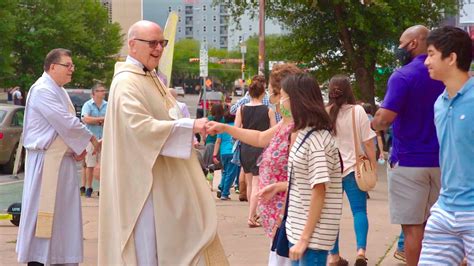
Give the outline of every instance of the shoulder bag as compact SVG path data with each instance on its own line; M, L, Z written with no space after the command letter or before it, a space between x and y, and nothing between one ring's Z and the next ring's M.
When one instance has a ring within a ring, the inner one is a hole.
M376 185L377 179L378 179L377 175L376 170L372 165L368 157L361 152L361 148L360 139L358 135L358 130L356 121L355 116L355 105L352 108L352 119L353 131L355 150L356 159L355 170L355 178L358 186L360 190L365 191L369 191L373 189Z

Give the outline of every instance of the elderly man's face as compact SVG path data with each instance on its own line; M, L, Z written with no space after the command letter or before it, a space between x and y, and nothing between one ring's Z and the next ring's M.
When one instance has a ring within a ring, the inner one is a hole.
M155 69L158 65L165 45L167 41L165 41L162 31L159 27L152 27L141 30L136 37L131 41L130 46L132 50L131 54L139 61L149 70Z
M75 69L71 57L64 55L60 57L59 61L52 64L50 68L50 73L54 75L55 79L59 86L62 86L68 83L72 80L72 76Z

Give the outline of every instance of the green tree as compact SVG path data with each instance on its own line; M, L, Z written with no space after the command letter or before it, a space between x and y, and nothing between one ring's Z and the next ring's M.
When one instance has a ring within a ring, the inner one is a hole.
M266 76L268 76L268 61L287 61L296 62L298 58L291 52L293 48L289 44L289 36L276 35L272 34L273 35L265 35L265 48L266 54L265 58ZM251 77L258 74L258 54L259 44L258 35L250 36L245 42L247 48L247 52L245 56L246 66L246 78Z
M374 0L369 4L365 5L358 0L315 0L311 1L297 0L275 0L267 1L266 12L268 17L276 19L284 24L291 32L287 39L291 47L287 51L294 61L306 63L308 67L315 69L319 80L324 81L337 73L346 73L352 75L356 81L356 87L359 91L361 100L374 104L375 86L375 75L377 67L388 68L394 68L393 50L398 44L398 39L403 30L412 25L421 24L431 27L437 25L446 14L454 14L458 6L458 0L433 0L429 1L419 0L404 1ZM229 3L230 11L236 21L245 10L258 10L258 1L237 1ZM378 80L382 83L390 73L388 72ZM378 89L378 93L383 93L383 89Z
M12 84L5 84L5 77L13 74L14 70L12 66L13 61L12 52L13 47L13 43L15 36L16 30L15 26L16 22L16 18L14 15L14 11L16 7L16 0L4 0L0 2L0 18L2 22L0 24L0 36L2 36L0 39L0 87L4 85L8 86Z
M175 43L173 59L172 82L175 83L181 80L192 79L199 79L199 63L190 63L190 58L199 58L199 53L200 47L198 41L191 39L184 39Z
M74 1L70 0L16 0L15 14L16 18L16 33L12 52L14 60L13 66L15 70L15 75L8 77L25 89L30 87L43 71L43 63L45 55L52 49L61 47L72 51L75 70L72 82L67 86L88 87L99 80L108 84L111 80L115 61L115 57L122 45L122 37L120 33L120 26L116 23L109 23L107 10L103 7L99 1L91 0Z
M184 39L177 42L175 45L173 60L172 81L175 84L179 84L184 80L195 79L195 80L199 79L199 61L194 62L190 62L190 58L199 58L200 54L200 44L197 40L191 39ZM234 80L240 77L240 64L223 64L215 63L210 61L208 67L208 74L215 84L220 84L227 88L230 88ZM240 58L240 53L236 51L228 51L225 49L215 49L211 48L208 52L209 58L214 57L218 59L235 58Z

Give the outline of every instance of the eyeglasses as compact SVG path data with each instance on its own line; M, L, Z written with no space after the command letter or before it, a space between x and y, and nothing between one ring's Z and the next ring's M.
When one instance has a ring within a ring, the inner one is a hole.
M165 39L163 40L149 40L139 39L137 38L133 40L135 40L144 42L148 43L148 44L151 49L155 49L156 48L159 43L161 47L164 48L167 46L168 42L169 41Z
M68 69L76 68L75 67L75 65L71 63L66 64L58 63L54 63L54 64L63 66L67 68Z

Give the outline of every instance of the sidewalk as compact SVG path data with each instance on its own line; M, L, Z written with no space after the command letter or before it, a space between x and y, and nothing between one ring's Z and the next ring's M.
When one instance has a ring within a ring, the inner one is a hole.
M246 202L239 202L237 194L231 194L232 201L221 201L216 199L219 225L218 232L231 265L267 265L268 252L271 241L265 236L261 228L248 228L246 222L248 206ZM368 265L403 265L393 258L393 253L397 238L400 232L400 225L390 225L389 219L386 175L384 166L379 168L379 181L375 191L370 192L371 198L368 202L369 222L370 226L369 231L367 253ZM86 198L82 197L82 203L84 231L84 265L97 265L97 227L98 197ZM353 229L353 222L349 204L345 197L341 227L340 251L343 257L349 260L351 266L354 262L356 255L355 235ZM19 265L16 261L15 246L18 228L12 225L7 221L0 221L0 265ZM214 185L216 188L220 178L219 173L215 175Z

